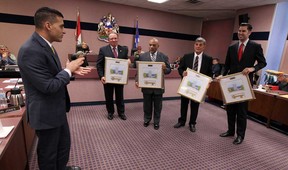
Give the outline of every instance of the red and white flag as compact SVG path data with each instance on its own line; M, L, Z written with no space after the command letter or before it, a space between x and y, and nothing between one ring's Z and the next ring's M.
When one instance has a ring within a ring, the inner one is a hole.
M78 9L77 14L77 22L75 34L76 40L76 44L78 45L82 43L81 29L80 24L80 13Z

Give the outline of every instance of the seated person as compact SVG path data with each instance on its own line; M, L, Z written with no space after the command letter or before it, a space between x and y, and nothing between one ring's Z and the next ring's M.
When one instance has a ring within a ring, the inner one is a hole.
M179 55L174 62L173 64L179 65L181 58Z
M287 91L288 93L288 76L286 76L283 74L279 74L277 78L277 81L271 85L277 85L279 88L279 90Z
M91 52L87 43L83 41L82 43L76 46L76 52L81 51L87 54Z
M17 61L16 57L12 54L10 52L8 48L4 45L0 45L0 63L1 67L4 67L6 65L17 65Z
M134 61L133 62L136 67L136 62L139 58L140 54L143 54L144 52L143 50L142 52L142 47L138 45L137 47L137 51L135 51L133 55L134 57Z
M212 78L218 77L221 73L221 66L219 62L219 59L217 58L213 58L212 63L213 64L212 67Z
M76 60L77 58L84 57L85 58L84 63L80 66L84 67L89 66L86 56L86 55L87 54L82 51L78 51L77 53L72 54L70 60L69 58L70 62L72 60Z

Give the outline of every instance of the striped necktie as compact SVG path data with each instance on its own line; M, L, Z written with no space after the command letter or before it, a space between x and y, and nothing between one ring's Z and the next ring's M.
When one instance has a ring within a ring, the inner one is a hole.
M151 53L151 59L154 63L156 60L156 56L154 52L152 55Z
M193 70L198 71L198 68L199 56L196 56L194 63Z

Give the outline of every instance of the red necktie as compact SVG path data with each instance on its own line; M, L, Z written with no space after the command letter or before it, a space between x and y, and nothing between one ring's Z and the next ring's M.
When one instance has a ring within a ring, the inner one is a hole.
M116 53L116 49L117 48L113 47L113 53L115 58L118 58L117 51Z
M238 61L240 61L242 57L244 44L242 43L239 48L238 53Z

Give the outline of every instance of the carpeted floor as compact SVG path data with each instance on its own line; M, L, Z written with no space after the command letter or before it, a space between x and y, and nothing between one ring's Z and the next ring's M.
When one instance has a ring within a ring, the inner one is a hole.
M222 108L206 103L201 104L196 126L197 130L195 133L189 131L187 123L185 127L178 129L173 128L179 116L180 104L180 100L173 100L169 101L164 101L159 130L154 130L153 124L145 128L143 125L143 118L142 103L130 103L126 104L126 114L128 118L125 122L117 116L112 120L107 119L105 105L72 107L68 117L71 131L72 145L70 156L69 165L75 165L79 166L84 170L114 170L139 169L148 170L153 169L157 170L202 169L240 169L259 169L264 170L279 169L283 170L288 169L288 136L268 128L254 121L248 120L246 135L244 142L240 145L236 146L232 144L234 138L223 138L219 137L220 133L226 131L227 126L226 117L226 112ZM34 146L29 162L30 168L32 170L38 169L36 151Z

